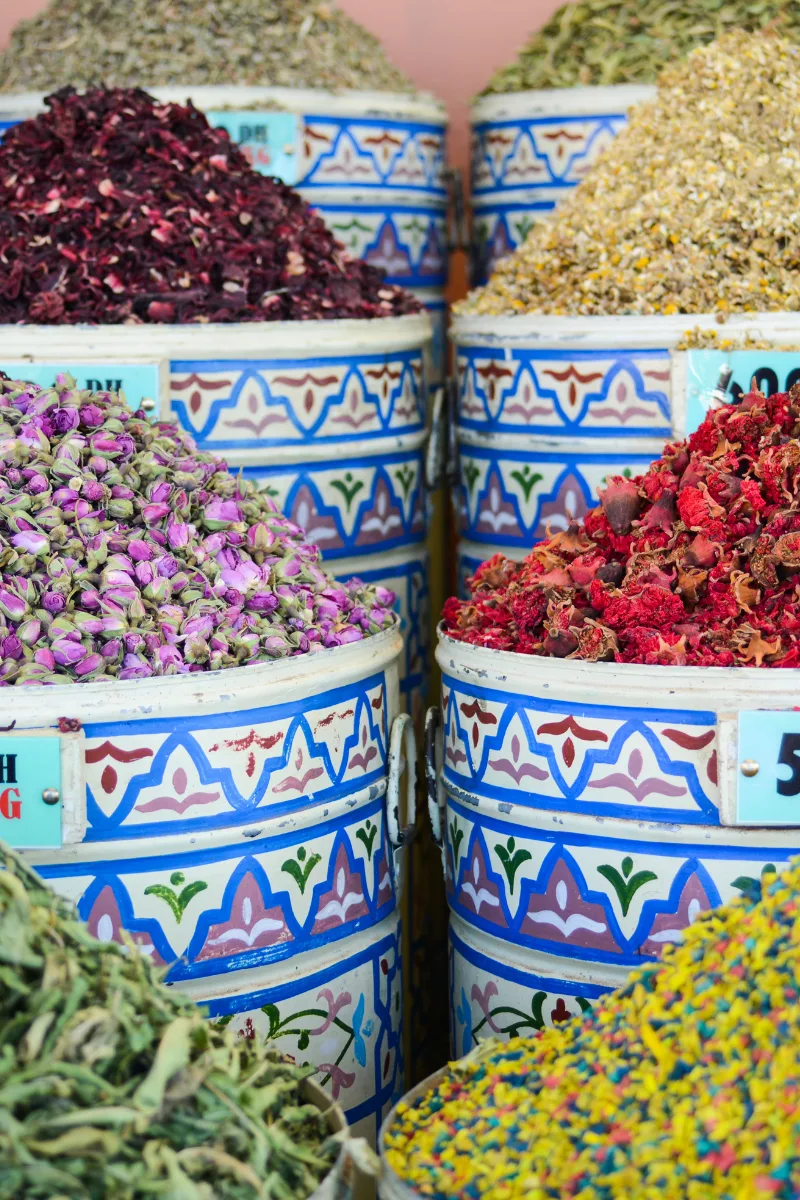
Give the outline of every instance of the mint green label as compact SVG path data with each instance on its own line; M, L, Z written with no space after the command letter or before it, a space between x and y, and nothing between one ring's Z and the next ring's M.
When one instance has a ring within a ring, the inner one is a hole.
M797 352L778 350L736 350L728 351L703 349L687 351L686 388L686 435L692 434L702 424L713 401L712 394L716 386L723 366L729 365L733 372L726 396L728 402L733 403L744 393L749 393L751 382L754 378L761 391L768 395L789 390L800 378L800 358Z
M232 141L237 143L252 167L260 173L278 178L292 186L297 180L300 139L300 119L298 115L286 112L262 111L229 111L217 110L206 113L209 123L218 128L225 129Z
M740 712L738 721L737 794L737 823L747 825L774 826L800 826L800 712L792 710L757 710ZM745 775L741 770L743 762L750 771L755 763L758 768L755 774Z
M157 413L159 406L159 366L158 362L140 363L108 362L66 362L52 363L0 360L0 369L12 379L32 383L44 388L52 388L55 384L57 374L71 374L80 390L103 391L124 391L127 404L136 410L145 398L155 401Z
M60 738L54 735L26 736L0 736L0 839L12 847L29 849L60 848L62 844L62 800L51 804L44 801L43 794L47 788L61 792Z

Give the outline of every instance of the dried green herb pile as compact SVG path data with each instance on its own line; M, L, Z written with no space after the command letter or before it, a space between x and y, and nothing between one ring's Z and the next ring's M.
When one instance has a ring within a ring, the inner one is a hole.
M664 66L692 50L737 29L753 32L771 27L788 36L800 36L800 4L795 0L587 0L562 5L545 25L529 39L514 62L494 73L482 94L576 86L632 83L653 84Z
M795 193L800 170L800 44L766 34L756 35L739 32L696 51L663 73L656 99L633 108L628 125L551 217L535 224L524 244L498 265L487 286L474 292L454 310L462 314L512 315L527 312L559 314L630 314L776 311L800 309L800 219Z
M119 86L196 85L253 85L414 92L414 85L390 63L376 38L340 10L331 0L152 0L53 0L41 14L20 23L12 32L10 47L0 58L0 92L49 91L68 83L79 87L100 83Z
M301 1101L301 1083L312 1071L292 1066L263 1045L211 1026L195 1006L159 983L150 965L131 948L94 940L66 902L56 896L20 858L0 842L0 1199L5 1200L137 1200L158 1197L176 1200L304 1200L330 1170L340 1148L318 1109Z

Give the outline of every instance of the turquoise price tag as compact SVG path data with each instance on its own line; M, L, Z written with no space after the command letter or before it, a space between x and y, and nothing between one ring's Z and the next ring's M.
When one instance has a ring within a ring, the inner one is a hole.
M52 387L59 373L68 373L75 379L79 389L97 391L124 391L127 402L134 409L138 408L145 399L155 402L155 416L159 411L160 391L159 362L122 363L117 362L36 362L0 360L0 369L12 379L33 383L46 388Z
M233 142L237 143L252 167L264 175L277 177L290 186L297 182L301 124L299 115L293 113L266 111L220 111L211 111L206 114L210 123L216 127L225 129Z
M59 737L54 735L11 736L0 736L0 839L15 848L38 849L60 848L62 844L61 749Z
M738 721L737 786L736 823L746 825L800 826L800 710L740 712Z
M728 352L715 350L689 350L687 354L686 387L686 431L687 435L699 428L707 413L722 367L727 364L732 368L733 374L727 392L727 399L732 403L743 393L749 390L753 377L766 395L789 390L800 378L800 354L792 351L768 350L737 350Z

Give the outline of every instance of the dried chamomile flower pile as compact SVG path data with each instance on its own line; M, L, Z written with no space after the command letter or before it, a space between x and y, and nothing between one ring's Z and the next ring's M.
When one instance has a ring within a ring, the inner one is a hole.
M384 282L383 272L351 257L297 193L279 181L256 173L224 130L214 129L192 104L159 104L141 90L92 88L82 95L67 87L48 99L48 112L8 129L0 145L0 323L76 324L194 323L389 317L421 310L413 296Z
M788 37L800 35L800 8L795 0L683 0L674 3L663 0L578 0L560 6L549 20L528 41L514 62L494 73L483 94L576 86L655 82L662 68L690 51L737 29L755 32L772 27Z
M766 397L756 390L709 413L701 427L684 442L669 444L643 477L611 477L600 495L601 504L577 523L535 545L522 563L496 555L481 566L470 582L470 599L446 601L443 627L451 638L489 648L552 657L668 665L798 667L800 656L800 384L789 392Z
M487 286L472 293L455 310L464 315L511 315L529 312L559 314L658 314L800 310L800 213L793 198L800 169L800 46L783 38L739 32L698 50L663 73L655 100L633 107L628 124L585 177L547 220L536 223L522 246L499 263Z
M132 412L118 394L78 391L69 377L59 376L53 390L0 378L0 686L124 680L227 668L316 651L360 640L393 625L393 594L384 588L334 582L322 569L319 548L306 542L303 531L283 517L271 499L210 454L199 452L189 436L171 423L150 424L143 412Z
M390 63L376 38L344 13L332 0L165 0L51 0L45 10L15 27L8 50L0 58L0 92L47 91L62 85L87 86L100 83L119 86L200 84L209 85L266 85L304 88L361 89L408 93L414 91L413 83Z
M447 1071L443 1079L414 1105L403 1106L386 1136L388 1165L422 1196L504 1200L640 1200L657 1196L669 1200L793 1200L800 1192L800 869L797 865L778 878L767 876L763 897L741 897L720 910L704 913L685 933L682 945L666 949L663 962L636 970L623 988L603 998L591 1012L530 1039L516 1038L504 1045L489 1044Z
M305 1200L331 1170L342 1146L337 1136L330 1136L325 1114L304 1098L302 1084L314 1069L297 1067L257 1040L240 1038L209 1023L194 1004L163 985L134 946L94 940L69 903L58 898L18 856L0 844L0 1200L143 1200L147 1196L186 1200Z

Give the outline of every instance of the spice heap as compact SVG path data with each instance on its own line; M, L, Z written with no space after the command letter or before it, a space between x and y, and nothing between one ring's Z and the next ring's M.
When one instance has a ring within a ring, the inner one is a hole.
M0 1197L17 1200L37 1197L134 1200L148 1195L186 1200L265 1200L305 1200L332 1168L341 1146L319 1109L303 1100L300 1086L314 1068L297 1068L254 1039L241 1039L206 1022L197 1006L159 983L150 965L133 947L95 941L68 903L55 896L19 857L0 843L0 1080Z
M579 522L535 545L526 559L518 563L497 555L481 566L470 582L471 599L449 599L444 608L444 629L451 638L494 649L553 657L669 665L798 667L800 660L800 385L767 398L756 390L709 413L701 427L684 442L669 445L643 477L611 477L600 494L601 504Z
M630 314L797 310L800 306L800 221L793 197L800 166L800 46L777 37L736 33L695 52L663 73L656 99L633 108L629 123L576 188L547 220L536 223L521 248L499 263L488 285L455 307L462 314L512 315L525 312L564 314Z
M686 0L666 5L663 0L580 0L560 6L548 22L527 42L515 62L495 73L482 94L576 86L655 82L662 68L691 50L738 29L754 32L770 27L790 36L800 35L800 9L794 0Z
M322 569L318 547L306 543L303 531L282 516L271 499L210 454L198 452L191 438L171 423L150 424L143 412L132 413L117 394L77 391L71 378L60 375L54 389L0 379L0 685L139 679L152 676L221 669L315 651L356 641L393 625L393 594L382 587L336 584Z
M341 11L333 0L214 0L124 0L52 0L46 10L14 28L9 49L0 58L0 92L46 91L67 84L83 87L99 83L118 86L202 84L215 85L258 85L413 92L413 84L389 62L376 38Z
M256 173L224 131L211 128L203 115L191 105L159 105L143 91L93 89L81 95L66 88L48 99L49 111L11 128L0 143L0 323L55 323L228 322L387 317L421 310L417 300L400 289L383 283L384 273L350 256L297 194L281 182Z
M684 934L684 944L666 949L663 962L636 970L622 989L602 999L591 1013L527 1039L486 1047L451 1070L416 1106L403 1106L386 1136L388 1164L423 1196L540 1200L566 1196L589 1200L663 1196L672 1200L773 1198L787 1200L800 1194L800 1091L798 976L800 967L800 866L776 879L772 877L761 900L742 897L721 910L702 914Z

